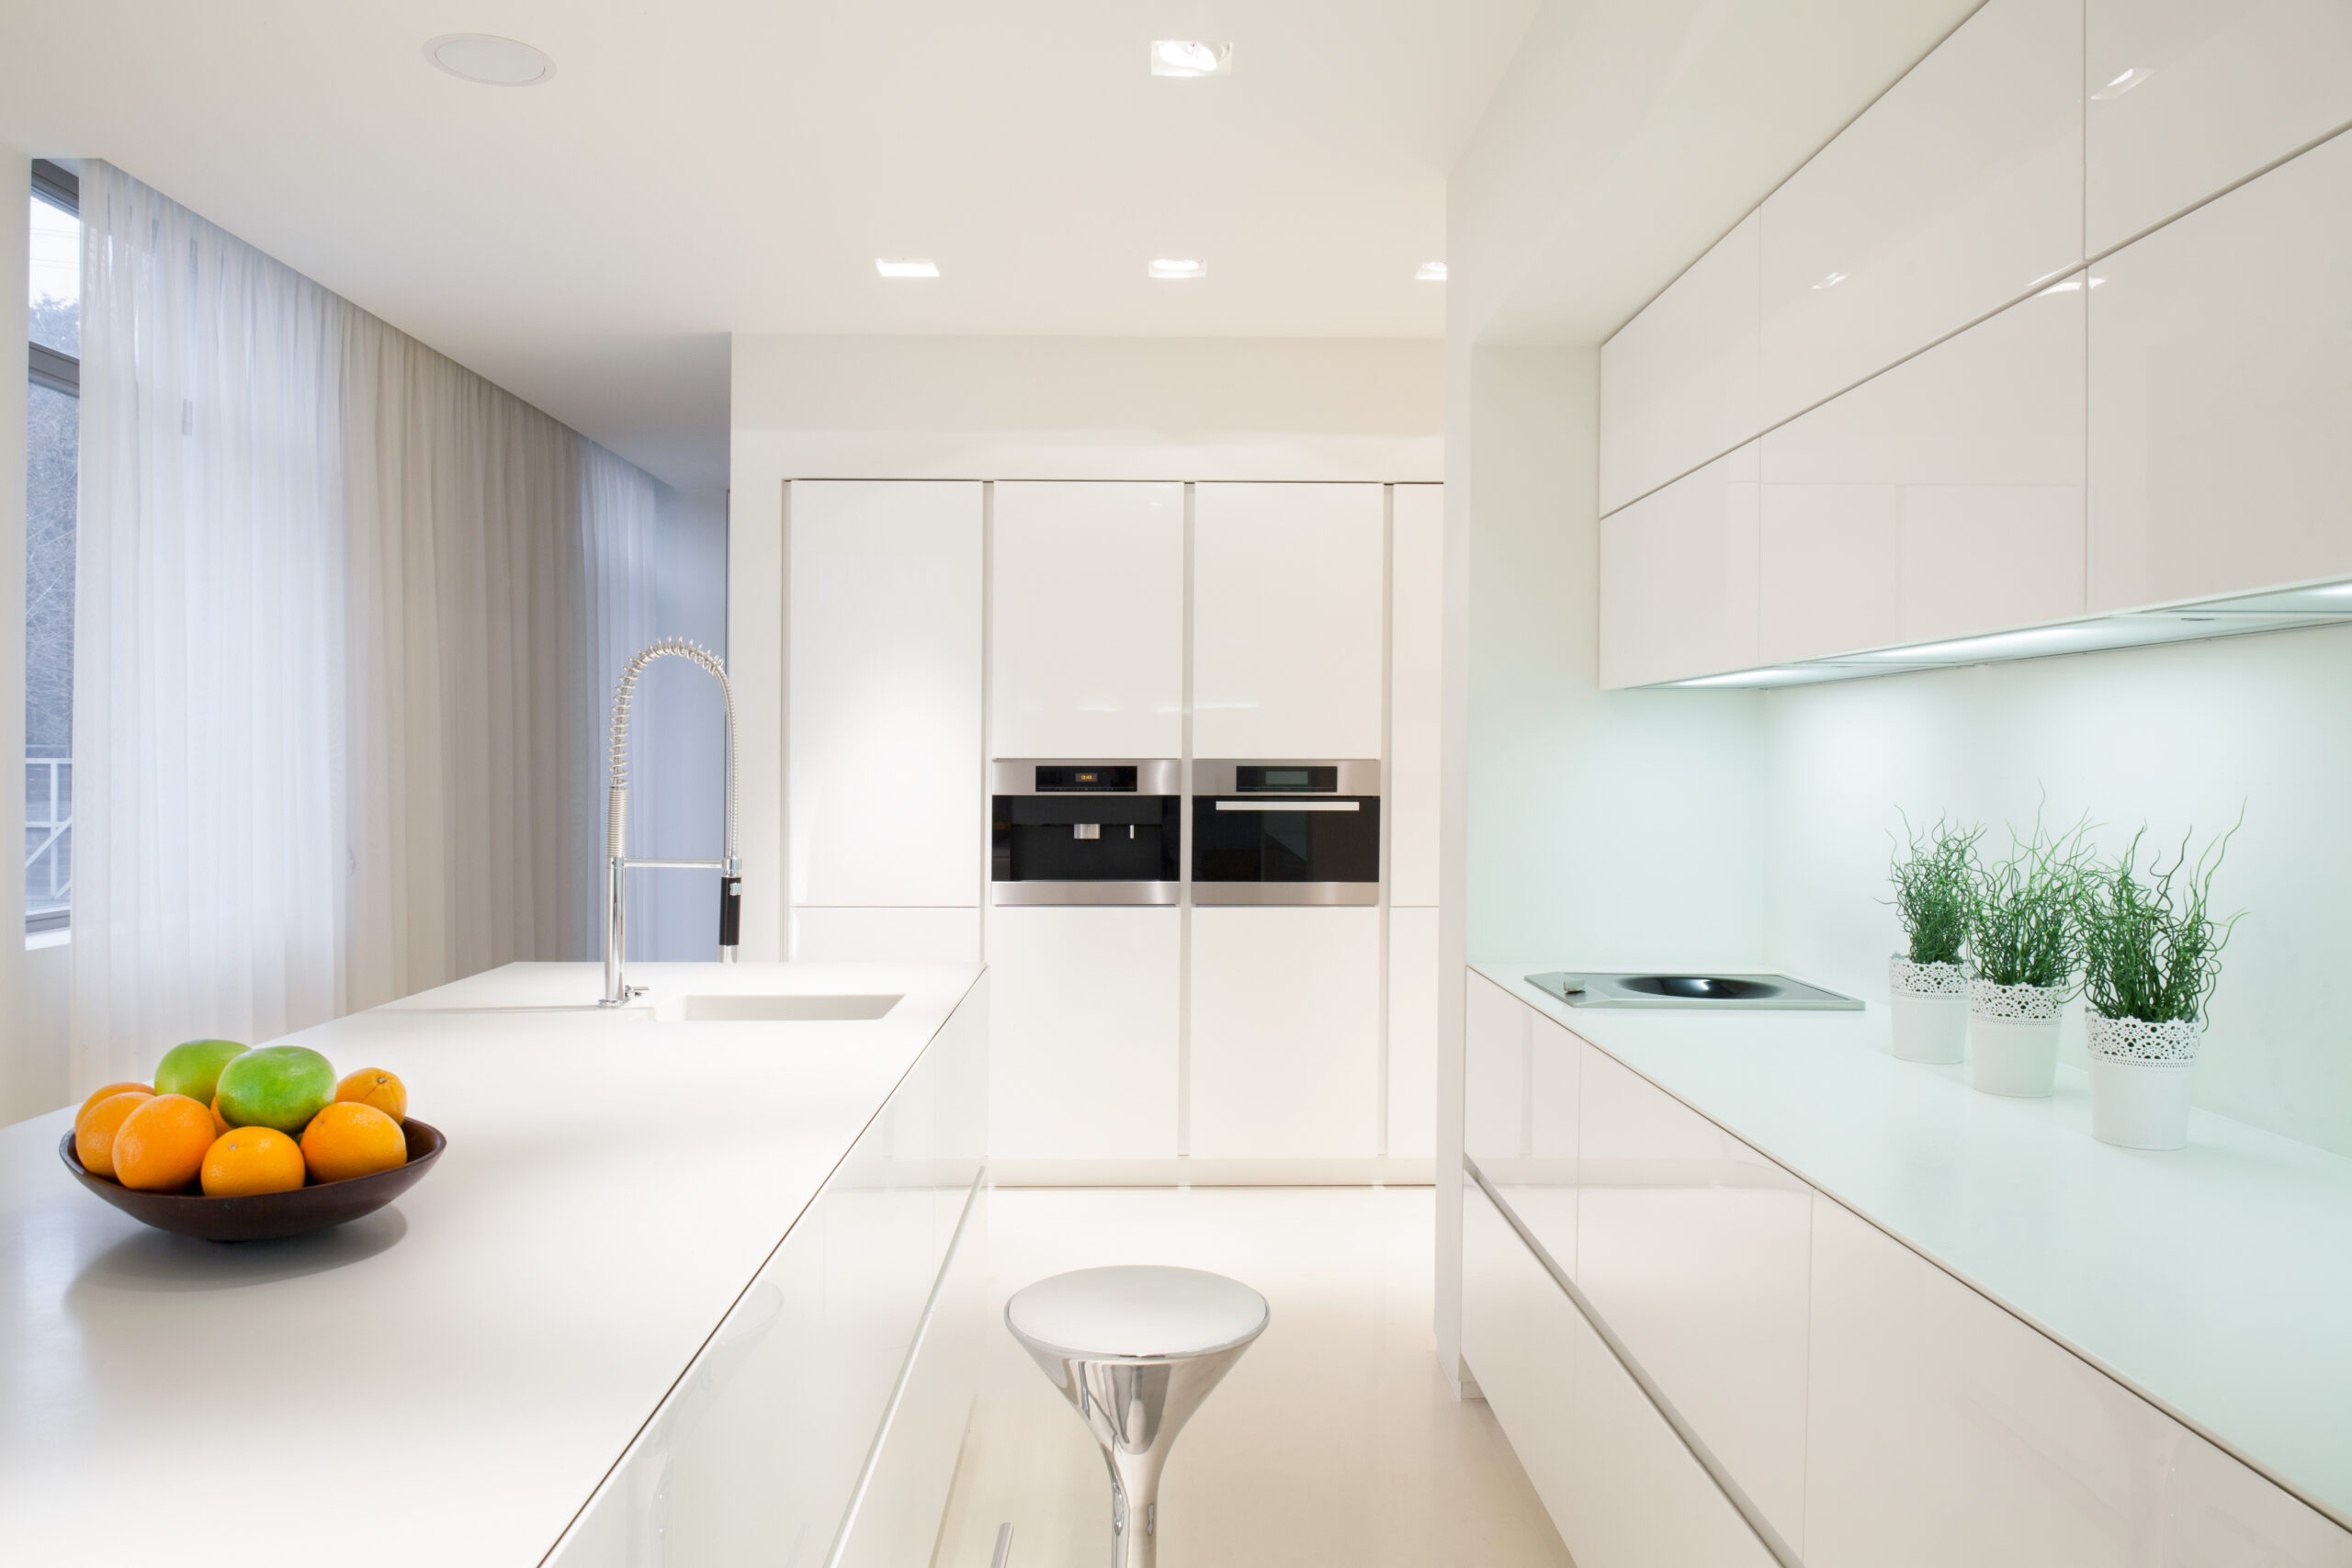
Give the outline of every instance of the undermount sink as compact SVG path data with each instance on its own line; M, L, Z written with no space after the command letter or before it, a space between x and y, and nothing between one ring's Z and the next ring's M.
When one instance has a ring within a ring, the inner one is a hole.
M1820 1010L1860 1010L1864 1005L1859 1000L1777 974L1732 975L1548 972L1526 976L1526 981L1573 1007Z
M655 1007L655 1016L684 1021L870 1021L885 1017L902 998L898 994L791 995L700 994L685 996L675 1002Z

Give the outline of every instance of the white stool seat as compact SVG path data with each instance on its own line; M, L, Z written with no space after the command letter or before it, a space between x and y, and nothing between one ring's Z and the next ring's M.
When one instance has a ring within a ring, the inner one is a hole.
M1077 1411L1102 1449L1113 1486L1113 1568L1155 1568L1158 1539L1157 1492L1160 1475L1177 1432L1270 1321L1267 1302L1254 1290L1219 1275L1176 1267L1121 1266L1074 1271L1037 1281L1016 1292L1006 1304L1006 1325Z
M1117 1266L1079 1270L1035 1282L1013 1295L1006 1308L1007 1326L1028 1346L1068 1359L1138 1360L1196 1357L1227 1349L1253 1339L1266 1325L1270 1313L1264 1298L1249 1287L1224 1276L1189 1269L1150 1266Z

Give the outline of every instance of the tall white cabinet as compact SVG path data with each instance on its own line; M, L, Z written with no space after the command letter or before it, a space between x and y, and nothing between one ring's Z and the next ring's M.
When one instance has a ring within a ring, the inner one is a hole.
M999 482L991 487L989 757L1141 760L1182 755L1185 488L1181 482ZM987 911L987 956L995 984L991 1094L993 1152L1001 1161L1131 1161L1171 1158L1178 1154L1182 911L1176 908L990 906Z
M982 852L981 640L982 486L971 482L797 480L787 496L786 829L790 955L797 959L909 958L968 961L978 958Z
M1438 918L1440 863L1439 807L1442 685L1443 490L1438 485L1399 484L1390 491L1389 732L1385 807L1387 815L1387 1016L1385 1029L1385 1155L1395 1159L1434 1156L1439 978Z

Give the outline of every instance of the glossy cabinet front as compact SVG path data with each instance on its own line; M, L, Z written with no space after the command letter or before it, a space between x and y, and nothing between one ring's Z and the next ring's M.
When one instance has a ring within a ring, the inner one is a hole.
M1771 1568L1772 1557L1592 1327L1486 1195L1472 1183L1464 1189L1464 1355L1578 1568Z
M2352 10L2338 0L2088 0L2086 6L2086 214L2089 247L2095 254L2160 223L2352 120Z
M1761 209L1761 423L1768 427L1795 415L2075 268L2082 261L2082 0L1990 0L1768 198Z
M1383 582L1386 499L1379 484L1309 483L1202 483L1194 485L1193 756L1239 759L1372 759L1383 754Z
M2084 290L2078 277L2013 307L1764 436L1762 447L1759 656L1770 663L2078 615L2084 604Z
M1959 1568L1981 1564L2352 1567L2352 1536L2075 1355L1498 986L1472 973L1466 1037L1465 1148L1509 1215L1465 1182L1463 1355L1581 1564L1614 1523L1611 1496L1657 1483L1627 1475L1595 1492L1568 1485L1616 1450L1636 1456L1666 1426L1630 1378L1611 1395L1613 1356L1520 1237L1532 1237L1747 1499L1808 1568ZM1623 1562L1690 1562L1654 1541ZM1703 1517L1696 1494L1680 1506Z
M1606 514L1753 437L1759 426L1758 395L1758 215L1752 212L1604 344L1600 355L1600 508Z
M983 1296L971 1279L985 1241L967 1226L986 1145L987 980L960 1006L725 1318L547 1560L555 1568L711 1568L753 1561L816 1566L842 1545L842 1562L871 1562L860 1536L933 1535L979 1365L969 1350ZM862 1484L898 1501L894 1509L852 1512ZM946 1270L937 1306L925 1310Z
M1374 908L1221 907L1192 909L1190 1019L1190 1156L1207 1158L1363 1158L1376 1156L1379 1139L1379 911Z
M788 495L787 874L793 908L978 908L981 869L981 487L976 483L933 481L795 481Z
M2090 602L2100 610L2352 573L2352 135L2307 152L2095 265L2090 299Z
M1752 441L1601 520L1600 526L1600 680L1612 689L1750 668L1758 662L1760 444Z
M1810 1420L1806 1439L1807 1525L1804 1554L1809 1568L1873 1568L1897 1562L1921 1568L1970 1568L1995 1562L2024 1568L2119 1568L2143 1563L2299 1565L2352 1563L2352 1538L2060 1346L1824 1196L1815 1198Z
M1001 1160L1173 1158L1176 1154L1182 910L1172 908L1001 906L989 909L989 951L995 1020L990 1114L994 1156Z
M1178 756L1182 746L1184 489L1181 483L1045 482L1000 481L992 486L989 748L991 758L1151 758Z

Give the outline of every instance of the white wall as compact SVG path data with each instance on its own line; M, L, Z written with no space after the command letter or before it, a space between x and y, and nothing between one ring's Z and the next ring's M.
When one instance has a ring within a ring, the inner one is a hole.
M638 854L659 858L715 858L723 852L723 702L716 682L683 660L664 659L648 666L636 706L638 730L646 738L634 767L648 818ZM728 648L727 500L722 492L678 491L663 485L657 491L654 572L655 632L658 637L686 637L725 655ZM716 953L718 877L707 872L650 871L633 874L628 930L631 960L709 960Z
M2213 1111L2352 1155L2352 1032L2335 984L2352 942L2352 627L2315 629L1786 689L1764 697L1771 875L1768 921L1774 965L1857 995L1884 997L1886 956L1899 946L1898 926L1882 899L1897 807L1917 823L1943 813L1989 825L1996 845L2009 822L2027 828L2045 787L2050 818L2065 824L2090 811L2104 846L2118 850L2144 821L2151 844L2177 847L2186 830L2207 836L2246 816L2215 885L2220 909L2249 911L2230 942L2196 1077L2196 1100ZM2069 1023L2068 1051L2080 1062L2079 1010Z
M1442 345L1420 340L1026 339L743 336L733 340L729 660L738 697L745 865L744 957L781 957L784 931L783 700L784 483L810 478L1430 481L1442 478Z

